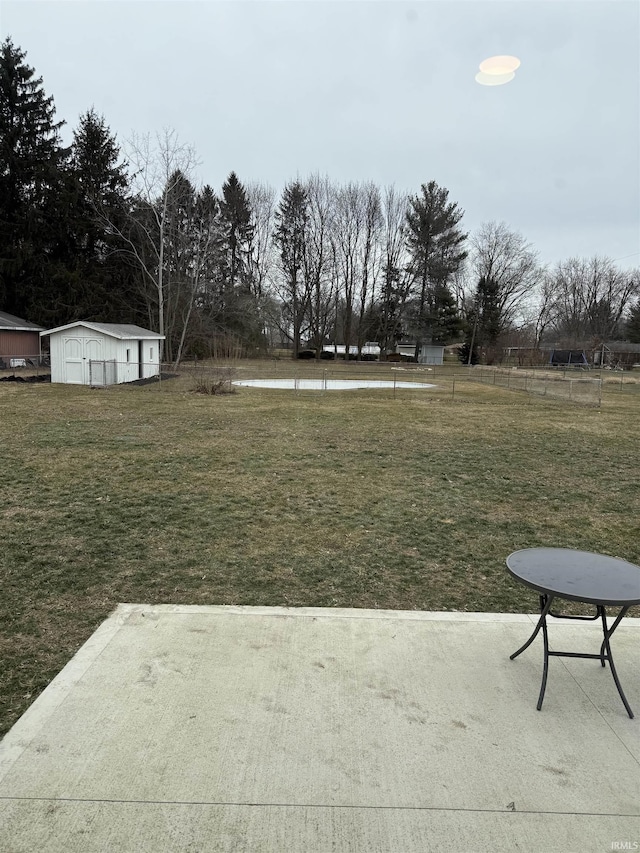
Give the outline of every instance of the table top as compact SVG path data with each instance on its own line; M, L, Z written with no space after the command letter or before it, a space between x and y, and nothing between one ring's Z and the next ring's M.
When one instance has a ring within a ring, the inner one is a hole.
M554 594L566 599L601 605L626 606L640 604L640 567L621 559L595 553L561 548L532 548L517 551L509 555L506 561L509 573L527 586L546 594Z

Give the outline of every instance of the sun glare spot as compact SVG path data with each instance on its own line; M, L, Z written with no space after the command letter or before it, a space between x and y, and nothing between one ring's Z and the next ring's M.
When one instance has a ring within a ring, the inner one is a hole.
M519 67L521 63L517 57L508 55L497 55L484 60L479 65L480 70L475 76L476 83L486 86L496 86L503 85L513 80L515 76L515 72Z
M475 77L476 82L485 86L497 86L505 84L511 81L515 77L515 73L511 72L498 75L492 74L488 74L484 72L478 72Z
M488 58L479 64L480 71L489 74L503 74L516 71L519 67L521 63L518 57L506 55L499 55Z

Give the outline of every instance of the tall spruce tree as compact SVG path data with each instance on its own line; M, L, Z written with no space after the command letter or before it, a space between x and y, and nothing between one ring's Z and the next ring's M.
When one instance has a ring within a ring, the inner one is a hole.
M300 350L302 330L307 317L310 297L309 283L306 278L309 223L309 201L307 191L298 180L285 187L275 215L276 226L274 236L280 255L279 263L283 276L281 296L290 327L290 335L293 345L293 357L296 358Z
M466 319L466 329L465 346L463 354L463 361L467 363L470 348L473 344L472 358L471 363L478 363L481 354L486 364L493 364L498 357L498 346L500 335L504 330L500 299L500 284L493 279L481 276L476 286L471 307Z
M446 314L450 312L450 306L444 295L447 282L457 271L468 254L463 247L467 235L460 229L459 224L464 214L457 204L448 201L449 191L433 181L422 185L420 194L409 198L409 205L406 216L407 230L407 248L410 255L410 270L413 281L414 307L414 322L417 340L417 353L423 340L429 337L433 340L434 330L439 324L439 310L434 312L435 305L441 305Z
M454 298L447 284L437 282L430 293L428 301L428 309L426 313L431 330L432 342L439 345L447 345L456 338L462 329L462 321Z
M65 168L69 151L62 146L59 130L65 122L56 122L53 98L45 94L41 77L36 77L34 69L25 62L26 54L8 38L0 47L0 306L9 313L46 323L55 312L56 292L60 265L65 252L62 223L66 217L65 206Z
M630 311L629 317L626 326L625 332L628 340L633 343L640 343L640 299Z
M128 181L125 164L121 162L120 149L104 118L91 109L82 115L73 135L70 170L71 191L73 195L73 254L70 260L70 311L78 318L101 320L135 321L136 317L135 302L132 297L132 268L116 250L119 246L116 242L111 224L115 222L123 228L127 200Z
M231 290L246 288L248 267L247 258L250 251L253 234L253 227L251 223L251 210L245 189L235 173L231 172L227 180L222 186L222 197L220 205L221 221L226 241L226 269L228 285Z
M252 256L254 231L251 208L245 188L233 170L222 188L222 197L220 203L220 219L224 241L224 249L221 262L222 303L224 307L224 325L231 331L237 334L247 343L255 345L256 327L258 308L251 279L253 269Z

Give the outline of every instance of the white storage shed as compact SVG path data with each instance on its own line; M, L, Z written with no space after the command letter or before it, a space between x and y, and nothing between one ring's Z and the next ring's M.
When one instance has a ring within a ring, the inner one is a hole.
M50 337L51 381L57 383L78 384L96 386L124 383L156 376L160 374L160 349L163 336L135 325L78 321L73 323L41 332L41 337L46 335Z
M434 365L442 365L444 361L444 346L429 344L421 344L417 360L419 364ZM396 345L396 353L409 358L415 358L416 348L415 343L405 341Z
M443 365L444 359L444 346L428 344L423 344L417 361L421 364L432 365Z

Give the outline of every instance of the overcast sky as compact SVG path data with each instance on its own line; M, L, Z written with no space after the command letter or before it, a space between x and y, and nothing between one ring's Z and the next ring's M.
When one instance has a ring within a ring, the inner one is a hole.
M280 190L286 181L320 171L338 182L370 180L414 193L430 179L449 189L451 198L465 210L464 227L471 232L486 220L504 221L531 241L546 264L572 256L608 255L626 268L640 264L640 107L640 5L634 0L551 0L375 2L364 0L237 0L229 1L81 0L0 0L0 32L22 48L55 101L58 117L68 122L67 139L80 114L94 106L122 142L132 134L175 128L181 140L194 146L200 160L197 178L218 190L232 169L243 182L263 181ZM481 60L495 54L513 54L522 60L514 80L505 86L482 87L473 80Z

